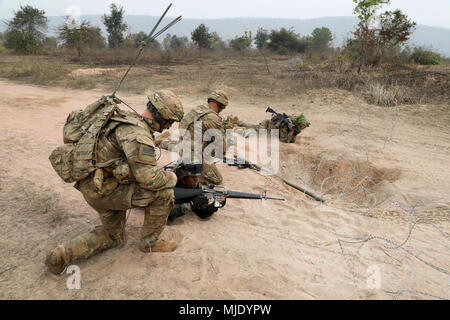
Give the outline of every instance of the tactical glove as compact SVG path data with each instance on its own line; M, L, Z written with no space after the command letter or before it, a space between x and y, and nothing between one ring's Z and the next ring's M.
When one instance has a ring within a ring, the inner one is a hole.
M204 219L205 219L213 215L213 214L219 209L214 207L214 203L209 204L208 198L204 195L200 195L196 197L191 201L191 206L192 210L199 218Z

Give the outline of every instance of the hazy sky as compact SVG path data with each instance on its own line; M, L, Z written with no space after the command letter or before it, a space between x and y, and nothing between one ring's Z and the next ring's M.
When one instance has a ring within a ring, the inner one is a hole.
M48 16L66 15L69 8L75 6L79 8L81 14L102 14L107 12L111 3L116 3L124 6L127 14L152 15L160 15L170 2L174 4L168 16L182 15L186 18L221 18L244 17L268 17L302 19L330 16L351 16L354 5L353 0L224 0L220 1L212 0L120 0L112 1L98 0L0 0L0 18L9 18L13 15L13 11L18 9L20 5L29 4L44 10ZM391 8L400 8L414 20L420 24L450 28L450 0L392 0Z

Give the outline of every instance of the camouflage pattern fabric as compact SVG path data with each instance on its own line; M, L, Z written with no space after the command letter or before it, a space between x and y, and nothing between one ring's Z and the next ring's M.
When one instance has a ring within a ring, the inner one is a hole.
M223 183L223 178L220 172L215 164L208 164L204 163L203 166L203 172L201 177L200 178L200 183L201 183L205 185L209 184L220 185Z
M194 136L194 121L202 121L202 135L209 129L216 129L221 131L223 138L223 150L226 151L226 135L223 126L223 118L208 105L200 105L186 114L180 124L180 129L183 129L189 132L191 136L192 146L193 148ZM223 180L222 176L217 168L214 164L209 165L204 163L204 170L200 181L206 184L214 184L218 185L222 184ZM204 141L202 145L202 152L211 142Z
M175 204L173 209L172 210L169 215L169 220L173 220L177 218L181 217L189 213L189 205L186 203L183 204Z
M126 210L138 207L145 207L145 217L141 232L140 249L146 252L156 243L166 224L168 216L174 205L174 199L173 188L177 181L168 173L158 170L155 156L153 132L159 129L159 123L130 114L126 114L120 119L111 121L102 131L98 141L97 155L98 163L102 170L101 174L96 173L78 182L75 186L83 195L88 204L98 212L102 225L97 227L92 231L68 241L63 244L71 260L85 259L103 250L116 246L124 241L125 235ZM103 181L98 183L98 177L102 177Z
M237 126L242 127L249 129L254 129L257 131L261 129L266 129L269 137L272 129L279 129L279 141L286 143L294 143L298 134L304 129L309 126L309 123L306 121L299 123L296 120L295 116L289 116L290 121L290 125L283 125L279 128L277 128L276 123L270 119L269 120L265 120L256 125L248 123L238 120L233 123Z
M145 208L145 212L144 223L141 230L141 239L139 245L142 252L149 252L154 244L155 245L167 222L168 217L174 206L174 193L172 188L159 191L151 204Z

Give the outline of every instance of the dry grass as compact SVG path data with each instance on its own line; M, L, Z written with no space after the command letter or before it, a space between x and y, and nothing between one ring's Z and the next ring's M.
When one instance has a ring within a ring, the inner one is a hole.
M149 89L174 88L181 94L202 94L219 85L232 91L245 91L249 96L272 97L288 94L294 96L310 89L331 88L340 88L360 94L370 103L387 107L402 104L413 104L439 100L449 101L450 67L446 65L425 67L402 65L384 65L375 69L364 70L358 74L349 61L340 56L323 59L261 54L255 51L240 53L232 51L200 51L190 48L174 51L145 50L138 63L122 86L121 90L139 94ZM76 56L71 52L59 52L51 56L28 57L0 55L0 77L41 85L55 85L83 89L101 88L108 91L114 88L138 50L132 49L96 50L85 53L81 62L74 63Z
M38 57L14 57L14 59L4 59L0 60L0 76L6 78L14 80L19 80L23 82L37 84L41 85L54 84L61 80L63 80L72 69L69 65L49 59L45 59Z
M411 104L422 103L425 101L425 97L414 97L414 95L408 87L394 84L395 85L384 85L378 82L373 81L366 84L366 91L365 95L368 102L374 104L386 107L390 107L399 105L404 104Z

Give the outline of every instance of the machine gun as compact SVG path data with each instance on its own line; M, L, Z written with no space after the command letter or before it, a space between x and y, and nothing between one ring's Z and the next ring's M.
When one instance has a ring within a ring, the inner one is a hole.
M221 186L213 185L209 185L205 188L195 188L197 189L181 188L175 187L174 190L175 200L175 204L187 203L191 201L196 197L200 195L203 195L209 198L213 197L214 201L214 208L222 208L225 204L219 200L224 198L245 199L249 199L253 200L257 199L270 200L275 200L284 201L284 198L280 198L268 197L265 191L261 194L246 193L228 190Z
M276 124L276 128L278 128L278 129L284 124L288 126L291 124L291 121L289 117L286 113L278 113L273 109L269 106L266 110L266 112L273 114L272 118L271 120Z

